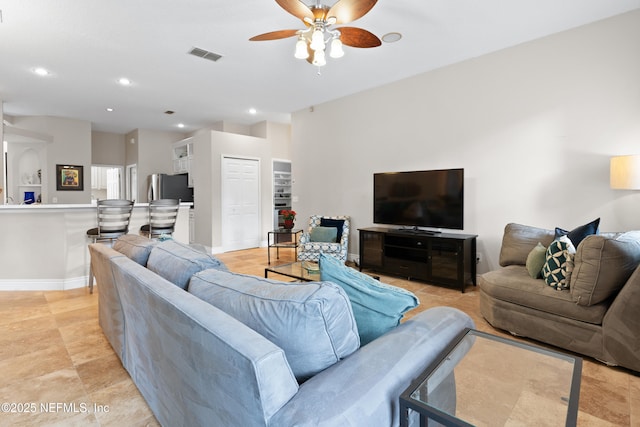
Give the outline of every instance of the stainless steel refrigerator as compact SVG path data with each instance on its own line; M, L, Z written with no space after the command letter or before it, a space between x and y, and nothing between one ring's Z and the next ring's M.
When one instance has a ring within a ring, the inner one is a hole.
M148 200L167 199L178 199L183 202L193 202L193 189L188 187L188 174L182 174L170 175L168 174L153 174L148 177Z

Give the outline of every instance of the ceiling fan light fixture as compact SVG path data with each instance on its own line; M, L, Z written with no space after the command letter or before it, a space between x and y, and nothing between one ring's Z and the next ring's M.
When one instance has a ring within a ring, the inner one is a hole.
M318 50L314 52L314 55L312 63L314 66L321 67L326 65L326 59L324 50Z
M333 58L340 58L344 56L344 52L343 48L342 43L339 37L334 37L331 42L330 51L330 57Z
M288 29L267 32L250 38L249 41L256 41L277 40L292 37L297 37L294 53L295 58L304 59L315 66L320 67L326 65L326 53L332 58L340 58L344 56L343 45L360 48L369 48L381 46L382 41L372 33L364 29L355 27L343 27L333 28L334 25L343 25L356 20L368 13L378 0L333 0L331 6L322 4L322 0L314 0L314 4L308 6L304 0L275 0L283 9L303 22L306 28L300 30Z
M315 51L323 51L325 47L324 36L324 30L316 27L313 32L312 34L310 48Z
M307 59L309 55L309 53L307 47L307 43L304 37L304 36L301 35L296 43L294 56L298 59Z

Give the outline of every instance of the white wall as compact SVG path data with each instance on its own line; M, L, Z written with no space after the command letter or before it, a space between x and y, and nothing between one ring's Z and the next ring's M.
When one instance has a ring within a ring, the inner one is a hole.
M47 116L31 116L29 117L15 117L12 122L16 127L52 136L52 142L46 145L47 158L46 167L47 179L43 178L43 183L47 188L43 188L44 199L42 203L52 203L53 197L57 198L58 204L90 203L90 193L91 187L90 183L91 147L91 123L87 121ZM84 191L56 191L56 164L84 166Z
M138 201L143 202L147 202L148 176L154 173L162 173L173 174L172 143L177 142L185 138L184 134L176 132L168 132L139 129L136 142L138 151L138 167L137 171L138 175Z
M201 130L193 134L194 152L193 174L194 180L195 228L195 242L211 247L215 251L222 251L222 231L221 198L222 191L221 164L223 156L233 156L243 158L260 159L261 219L261 235L265 242L267 234L273 227L273 158L291 160L290 128L289 124L262 123L253 126L250 132L257 136L213 130Z
M4 168L4 161L0 161L0 188L2 188L2 192L0 192L0 204L4 203L6 195L5 190L6 182L6 178ZM3 143L4 139L4 120L3 101L4 100L0 99L0 143Z
M640 229L640 194L610 190L608 182L609 156L640 153L640 10L420 75L398 82L294 113L292 119L294 194L300 201L293 206L303 218L315 213L352 215L353 225L349 253L358 256L357 228L372 226L372 174L376 172L465 167L465 232L479 234L478 249L484 257L479 272L495 268L504 226L510 221L550 228L557 226L570 229L601 216L601 230Z
M106 132L93 131L91 135L91 142L92 164L99 165L112 165L125 166L126 153L125 140L125 136L126 135Z

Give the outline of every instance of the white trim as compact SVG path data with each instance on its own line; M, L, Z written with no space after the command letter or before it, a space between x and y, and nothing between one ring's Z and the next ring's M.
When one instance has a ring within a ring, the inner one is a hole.
M9 279L4 279L0 280L0 291L61 291L80 288L87 286L88 280L88 276L66 279L17 279L13 280Z

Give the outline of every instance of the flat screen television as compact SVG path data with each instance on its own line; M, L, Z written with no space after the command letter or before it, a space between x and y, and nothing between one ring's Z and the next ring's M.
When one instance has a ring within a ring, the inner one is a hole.
M464 169L430 170L406 172L374 173L374 223L379 224L419 227L453 229L462 230L464 226Z

